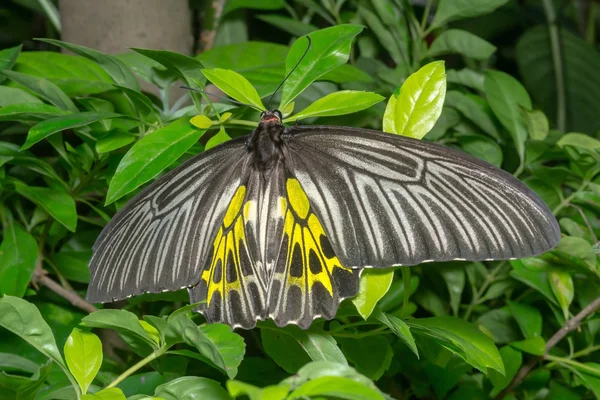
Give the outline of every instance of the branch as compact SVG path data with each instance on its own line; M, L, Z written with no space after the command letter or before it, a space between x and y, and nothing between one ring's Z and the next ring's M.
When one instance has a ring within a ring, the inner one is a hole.
M546 344L544 355L532 358L529 362L520 369L509 385L496 396L495 400L501 400L509 393L513 391L524 379L540 360L544 359L551 349L557 344L570 332L578 328L583 320L588 316L600 309L600 296L583 309L574 317L566 322L564 326L551 337Z

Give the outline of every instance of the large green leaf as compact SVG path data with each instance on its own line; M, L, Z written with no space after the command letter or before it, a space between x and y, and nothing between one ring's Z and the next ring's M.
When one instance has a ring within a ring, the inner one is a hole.
M182 119L172 123L145 136L133 145L121 161L110 183L106 200L106 204L110 204L153 178L184 154L204 134L205 130L200 130L191 125L187 119Z
M153 349L157 349L157 344L146 331L134 313L124 310L103 309L90 314L82 319L82 324L87 327L98 328L113 329L120 333L127 343L135 347L140 342Z
M274 329L261 329L261 342L265 352L277 365L290 374L295 374L298 370L311 361L311 359L296 340L291 336Z
M22 182L14 180L13 183L17 192L24 197L38 205L59 222L72 232L75 232L77 224L77 213L75 201L67 192L56 189L44 187L39 187L29 186Z
M217 400L231 400L231 398L225 389L220 386L218 382L207 378L189 376L185 376L173 380L167 383L163 384L156 388L155 397L165 400L202 400L206 399Z
M372 92L367 92L347 90L343 90L329 94L311 104L303 110L292 116L284 120L284 122L298 120L311 117L334 116L348 114L366 109L383 100L384 97Z
M439 27L449 22L456 20L475 17L490 13L501 6L507 3L510 0L440 0L440 2L431 25L431 29Z
M311 42L310 48L308 48L309 42L305 37L298 39L292 46L286 58L286 69L288 73L297 67L289 76L284 84L279 108L283 108L288 104L314 81L331 70L347 62L353 40L361 32L363 27L356 25L343 24L317 31L310 34ZM298 63L306 51L306 55L300 64Z
M230 70L216 68L214 69L203 69L202 72L206 77L210 81L225 93L237 101L253 106L260 110L264 110L265 108L258 93L249 81L237 72Z
M419 353L413 336L408 325L401 319L392 315L377 311L374 316L374 317L385 325L389 327L391 331L403 341L417 357L419 357Z
M19 106L25 104L42 104L41 100L22 89L6 86L0 86L0 107L4 108L12 105ZM0 77L4 77L1 70L0 71Z
M444 32L434 40L427 53L428 57L436 57L447 54L460 54L466 57L478 60L487 60L496 50L495 46L483 39L469 32L456 29L451 29Z
M78 112L77 108L68 96L57 86L47 79L38 78L25 74L19 72L3 70L0 74L3 74L13 81L24 86L46 100L63 110L73 112Z
M3 242L0 245L0 289L3 294L22 297L25 293L27 287L35 269L38 252L37 241L18 224L14 222L5 227Z
M21 53L14 68L15 71L27 74L35 77L44 78L50 81L56 85L70 97L88 95L100 93L112 90L112 80L108 74L98 64L83 57L56 52L38 51Z
M358 295L351 300L359 313L365 320L368 319L378 302L388 291L392 283L394 275L394 269L366 269L362 271L360 279L360 287Z
M77 128L89 125L95 122L108 119L123 118L130 118L120 114L109 112L101 112L87 111L54 117L43 121L37 124L30 130L26 140L21 149L22 150L28 149L36 143L56 133L69 129Z
M89 387L99 370L103 360L102 344L99 338L94 334L90 332L86 332L75 328L67 340L64 347L64 353L67 366L77 381L83 394L87 393Z
M471 365L485 373L490 369L498 371L504 375L504 367L498 350L491 339L480 331L473 325L459 318L442 316L438 317L407 320L406 323L411 327L411 331L416 335L429 337L443 347L458 355Z
M39 39L45 42L64 48L90 60L94 61L100 65L112 78L118 85L127 87L140 92L140 87L136 77L130 69L121 61L115 56L108 54L82 46L53 39Z
M560 34L560 61L563 73L560 78L565 89L566 125L565 130L590 133L600 131L600 120L597 113L600 108L600 55L595 47L566 29L561 29ZM551 121L556 125L558 112L557 107L558 95L556 79L556 65L554 60L547 26L542 25L527 31L519 40L516 47L516 56L520 71L525 85L536 102L542 105L543 110Z
M0 107L0 121L19 121L28 122L44 120L59 115L64 114L64 112L58 108L54 106L42 103L34 102L26 103L13 104L6 106ZM7 89L18 90L20 89L7 88Z
M421 139L432 129L442 112L446 91L445 69L443 60L428 64L412 75L404 82L396 99L394 108L388 107L384 119L393 119L392 132L401 135Z
M355 400L383 400L384 398L380 392L363 384L347 378L334 376L335 377L321 377L307 382L294 391L289 395L288 399L323 398L329 398Z

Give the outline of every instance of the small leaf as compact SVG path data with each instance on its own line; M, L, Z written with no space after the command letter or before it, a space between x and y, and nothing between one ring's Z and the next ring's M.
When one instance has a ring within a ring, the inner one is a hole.
M96 328L113 329L120 333L126 342L134 347L136 342L141 342L153 349L158 349L156 343L144 329L139 320L133 313L125 310L119 310L103 309L90 314L82 319L82 324L87 327Z
M440 273L445 280L450 298L450 304L455 316L457 316L460 303L465 284L465 274L463 265L452 265L440 269Z
M224 69L216 68L214 69L203 69L202 72L206 77L210 81L225 93L234 99L245 104L250 104L260 110L265 110L265 108L258 93L252 84L240 74L234 71Z
M366 269L362 271L360 279L360 287L358 295L351 300L352 302L363 319L368 319L378 302L388 291L392 283L394 275L394 269Z
M3 240L0 246L0 290L6 295L21 297L24 295L35 269L38 252L38 246L36 240L29 234L18 224L14 222L5 227Z
M213 122L207 116L203 115L198 115L193 117L190 121L191 124L200 129L209 129L213 124Z
M496 47L487 41L469 32L457 29L450 29L445 31L435 39L428 51L427 56L434 58L441 55L457 53L469 58L477 60L486 60L496 51Z
M90 332L86 332L75 328L65 343L64 352L67 365L81 388L83 394L87 393L89 387L99 370L102 363L103 356L102 351L102 344L99 338L94 334Z
M15 180L13 182L16 191L24 197L43 208L46 212L72 232L75 232L78 218L75 201L68 193L57 189L53 189L45 187L37 187L29 186L22 182Z
M4 74L7 77L17 83L21 84L62 110L73 112L78 112L78 109L68 96L58 87L48 80L13 71L2 70L4 71L0 71L0 75Z
M525 338L528 339L535 337L541 336L542 330L542 316L538 308L530 305L517 302L509 302L508 306L513 316L517 322Z
M360 338L354 338L345 339L341 342L344 353L348 360L352 362L357 371L375 381L380 379L390 366L393 356L393 350L388 340L383 336L367 336Z
M296 340L292 337L278 330L273 329L261 329L261 342L265 352L277 365L290 374L294 374L305 365L310 363L311 359Z
M549 282L548 273L541 271L532 271L526 268L521 260L511 260L511 264L514 270L509 273L512 277L522 282L538 291L554 304L558 305L557 301L553 293Z
M61 41L53 39L38 39L47 43L53 44L71 51L81 56L96 62L108 73L117 84L139 92L140 91L140 87L136 77L133 73L123 62L113 55L108 54L82 46Z
M127 400L121 389L117 388L107 388L93 394L86 394L81 397L81 400Z
M506 346L500 349L500 352L506 373L501 373L494 371L490 371L489 374L490 381L492 382L493 388L492 392L490 393L490 397L496 397L502 389L506 388L515 376L522 364L522 353L508 346Z
M97 112L89 111L87 112L83 112L70 114L47 119L37 124L32 128L30 130L25 143L21 148L22 151L29 148L34 144L56 133L69 129L79 128L80 127L89 125L95 122L108 119L123 118L129 118L127 116L115 113L107 112Z
M154 396L166 400L197 399L226 400L231 400L231 398L225 389L220 386L218 382L207 378L189 376L185 376L173 380L157 387Z
M219 131L219 132L210 138L207 142L205 146L205 150L208 150L219 145L228 141L232 139L231 138L227 133L223 126L221 127Z
M380 392L363 384L347 378L341 377L321 377L307 382L291 393L288 398L291 399L317 398L337 398L355 400L383 400L384 398Z
M141 325L148 335L154 342L157 346L161 344L161 339L158 331L154 326L143 320L139 320L140 325Z
M334 116L348 114L366 109L381 101L385 98L376 93L359 91L345 90L329 94L324 97L319 99L298 113L289 118L285 119L283 122L298 120L311 117Z
M548 278L553 292L564 314L565 320L569 319L569 307L574 297L574 287L571 275L566 271L554 268L548 274Z
M353 40L362 30L363 26L343 24L312 32L309 36L313 42L307 52L308 41L301 38L294 42L286 58L286 73L295 69L289 76L284 84L279 108L282 109L313 82L323 75L348 61ZM298 63L306 51L306 55L300 64Z
M441 114L446 92L446 82L443 61L436 61L429 64L423 67L407 79L402 86L396 102L394 113L394 133L401 135L420 139L426 135L433 127Z
M402 320L392 315L388 314L379 311L373 316L378 320L390 328L394 334L400 338L411 350L419 359L419 353L415 341L408 325Z
M469 120L479 127L488 135L494 139L498 140L500 139L500 135L490 116L486 111L482 103L483 101L479 102L475 99L482 100L479 96L469 96L461 92L455 91L448 91L446 98L446 102L447 106L455 108Z
M510 0L441 0L438 7L433 20L429 29L431 30L442 26L452 21L462 19L476 17L490 13L508 2Z
M540 336L536 336L522 341L511 342L510 345L514 348L520 350L527 353L539 356L543 356L546 350L545 348L546 344L545 340Z
M22 46L21 45L14 47L0 50L0 70L11 70L15 63L21 51ZM4 83L5 77L0 75L0 83Z
M527 121L526 119L529 136L533 140L544 140L548 136L549 130L549 122L545 114L541 111L537 110L531 111L525 111L526 113Z
M249 400L282 400L286 399L290 387L286 385L277 385L260 388L243 382L232 380L230 380L225 383L229 393L234 399L243 396L248 396Z
M461 70L452 70L454 69L447 70L447 82L452 83L459 84L471 88L480 92L484 92L484 75L469 68L465 68Z
M109 204L134 190L154 177L184 154L204 134L205 130L198 130L185 119L181 119L172 123L145 136L133 145L120 162L109 186L106 203Z
M124 147L130 144L135 141L136 137L133 135L121 130L117 128L112 130L108 132L103 136L96 142L96 151L99 153L107 153Z

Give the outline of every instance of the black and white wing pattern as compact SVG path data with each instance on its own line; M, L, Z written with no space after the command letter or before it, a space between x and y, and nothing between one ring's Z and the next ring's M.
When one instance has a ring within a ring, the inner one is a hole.
M511 175L476 158L459 151L431 143L371 130L326 126L300 126L287 129L286 164L305 190L312 207L323 225L335 252L345 267L387 267L397 265L413 265L429 261L466 260L496 260L526 257L542 253L554 247L560 239L560 231L554 216L543 202L527 187Z
M250 158L245 148L245 138L240 138L217 147L190 159L143 190L115 215L96 241L90 265L91 279L86 299L92 302L108 302L148 292L171 291L196 285L200 279L202 270L213 255L213 241L222 224L229 203L243 181L248 179Z

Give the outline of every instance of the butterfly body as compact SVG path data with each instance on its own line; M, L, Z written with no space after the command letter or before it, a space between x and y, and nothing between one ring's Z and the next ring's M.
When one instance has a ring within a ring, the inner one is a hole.
M358 294L360 271L364 268L390 267L432 261L465 260L496 260L532 256L554 247L561 236L553 214L533 192L511 175L469 155L439 145L371 130L324 126L283 126L279 111L265 111L258 126L249 137L232 140L191 159L145 189L117 213L98 238L91 263L89 301L109 301L143 293L188 288L192 302L207 300L198 308L210 322L223 322L235 327L252 328L258 320L273 319L277 325L296 324L306 329L316 317L333 318L341 300Z

